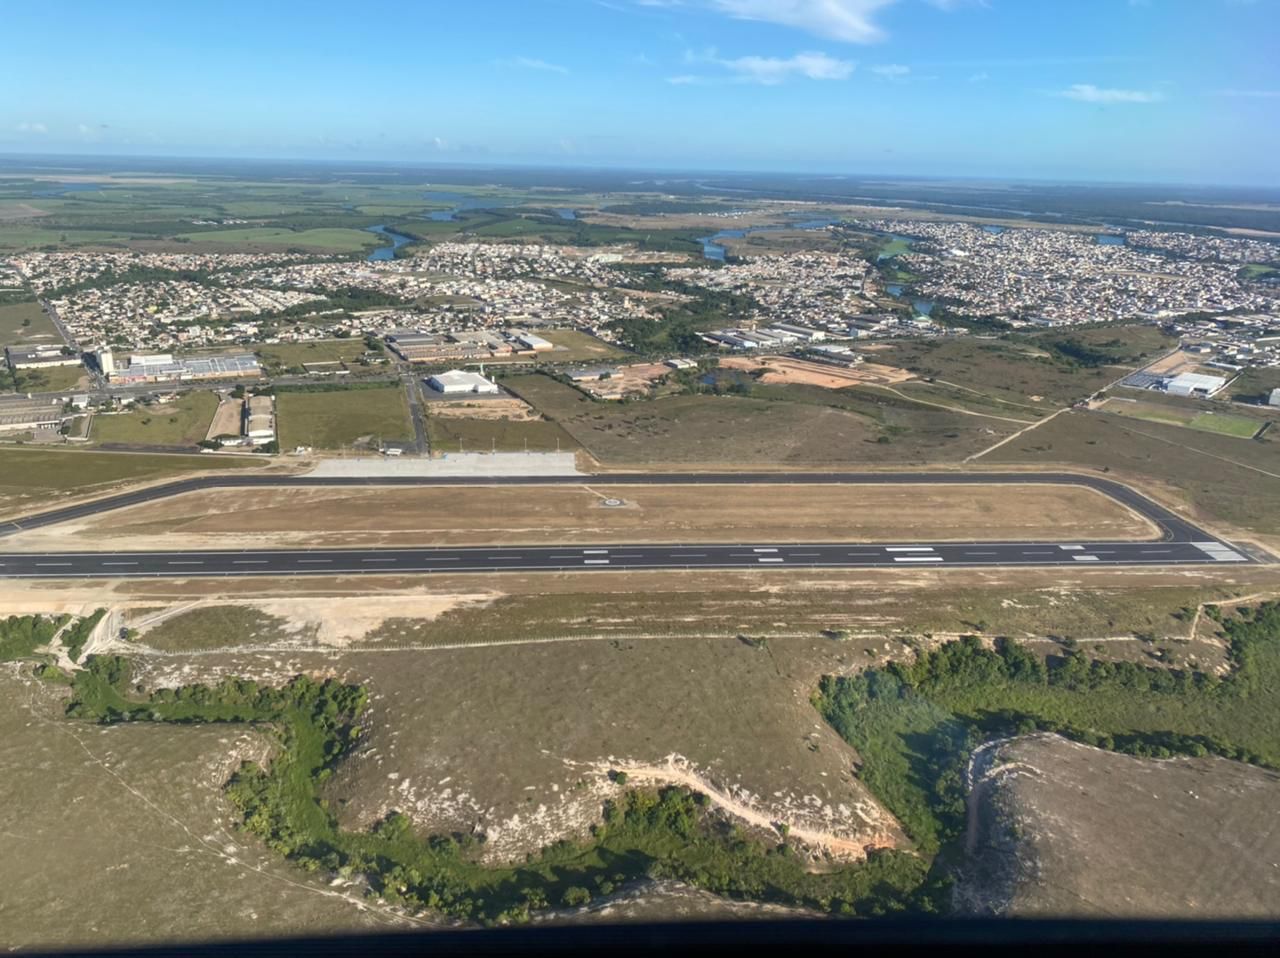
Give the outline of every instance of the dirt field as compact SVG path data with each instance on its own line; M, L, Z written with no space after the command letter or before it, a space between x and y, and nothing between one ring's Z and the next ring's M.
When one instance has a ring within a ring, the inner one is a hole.
M616 374L605 380L593 380L580 383L580 388L602 399L619 399L628 394L646 394L653 388L654 382L674 371L663 363L644 363L619 366Z
M505 420L517 422L527 422L538 421L543 418L525 402L517 398L505 398L473 400L469 399L432 401L429 406L430 415L443 418L455 418L485 420Z
M610 486L607 481L576 486L550 486L521 489L482 486L396 489L293 489L209 490L9 537L9 547L26 551L89 548L109 542L113 550L156 548L250 548L294 546L355 545L641 542L752 542L1111 538L1154 538L1157 532L1147 521L1094 490L1068 486L787 486ZM622 500L622 506L604 506L607 499Z
M834 389L863 384L896 384L915 377L905 370L873 363L864 363L854 367L845 368L819 363L780 357L727 357L720 360L720 366L752 372L761 369L767 370L760 379L767 384L804 384Z
M214 413L205 438L213 439L219 436L236 436L241 435L244 401L231 398L224 398L219 403Z
M1273 918L1280 899L1280 878L1275 863L1280 854L1280 832L1275 827L1275 810L1280 800L1280 774L1219 758L1155 760L1096 750L1054 736L1038 735L987 748L973 806L968 857L956 897L967 913L1023 916L1148 917L1182 920L1221 918Z

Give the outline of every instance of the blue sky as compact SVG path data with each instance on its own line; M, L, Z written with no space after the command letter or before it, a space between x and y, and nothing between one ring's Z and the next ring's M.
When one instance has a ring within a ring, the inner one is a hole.
M216 3L58 1L56 6L10 3L4 9L5 54L0 64L0 152L274 157L460 163L524 163L627 167L1280 184L1280 0L462 0L372 4L222 0Z

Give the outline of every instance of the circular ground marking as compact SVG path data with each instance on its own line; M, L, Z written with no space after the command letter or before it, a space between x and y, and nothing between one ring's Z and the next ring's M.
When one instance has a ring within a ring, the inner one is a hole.
M602 500L601 505L605 507L620 507L626 504L624 500L616 498L609 498Z

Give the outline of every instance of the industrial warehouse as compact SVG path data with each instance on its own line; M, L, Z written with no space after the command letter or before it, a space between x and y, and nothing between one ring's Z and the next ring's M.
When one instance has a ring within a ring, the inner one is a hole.
M23 347L9 346L5 348L6 361L13 371L60 366L72 366L79 365L81 360L78 354L73 351L69 351L60 346L48 345L31 347Z
M446 396L471 395L497 395L501 392L497 384L478 373L459 370L451 370L446 372L430 376L424 381L432 390Z
M190 381L229 378L253 378L263 374L257 357L251 354L194 358L175 360L171 354L131 355L125 368L117 368L112 350L103 348L96 354L100 370L111 384L130 384Z

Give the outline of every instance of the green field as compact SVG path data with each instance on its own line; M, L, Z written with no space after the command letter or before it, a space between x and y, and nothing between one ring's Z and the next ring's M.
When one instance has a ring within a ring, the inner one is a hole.
M75 389L86 373L82 365L74 366L59 366L36 369L20 370L14 373L15 386L18 391L31 393L46 392L67 392Z
M127 413L94 416L90 439L103 443L164 446L192 446L204 439L218 404L217 396L211 392L188 392L172 403L140 406Z
M895 257L909 251L911 247L911 242L903 238L887 238L879 248L878 255L887 259Z
M37 303L33 301L8 305L0 305L0 346L23 344L34 341L42 343L56 343L60 341L56 330L52 322Z
M93 452L65 449L32 449L7 445L0 448L0 511L10 515L34 506L46 504L60 496L97 491L122 483L151 481L200 471L247 468L262 464L246 457L163 455Z
M349 338L300 343L285 343L262 346L256 351L263 365L270 373L286 372L302 374L304 364L334 362L353 364L368 351L363 339Z
M130 239L129 235L115 230L63 230L55 228L47 228L25 223L7 223L0 226L0 249L58 248L92 246L123 245Z
M1173 425L1239 438L1252 438L1266 421L1234 414L1200 409L1187 409L1149 402L1112 399L1105 404L1105 411L1116 415Z
M1276 267L1263 264L1246 264L1241 271L1246 279L1250 279L1254 280L1263 278L1280 272Z
M367 436L373 441L406 441L413 438L414 433L404 389L398 385L375 388L316 392L281 392L276 396L281 450L289 450L302 446L324 449L336 449L351 446Z
M179 234L177 238L194 243L211 244L250 248L301 248L329 252L344 253L357 252L380 244L374 235L360 230L341 228L320 228L295 231L288 229L264 227L244 229L216 230Z

